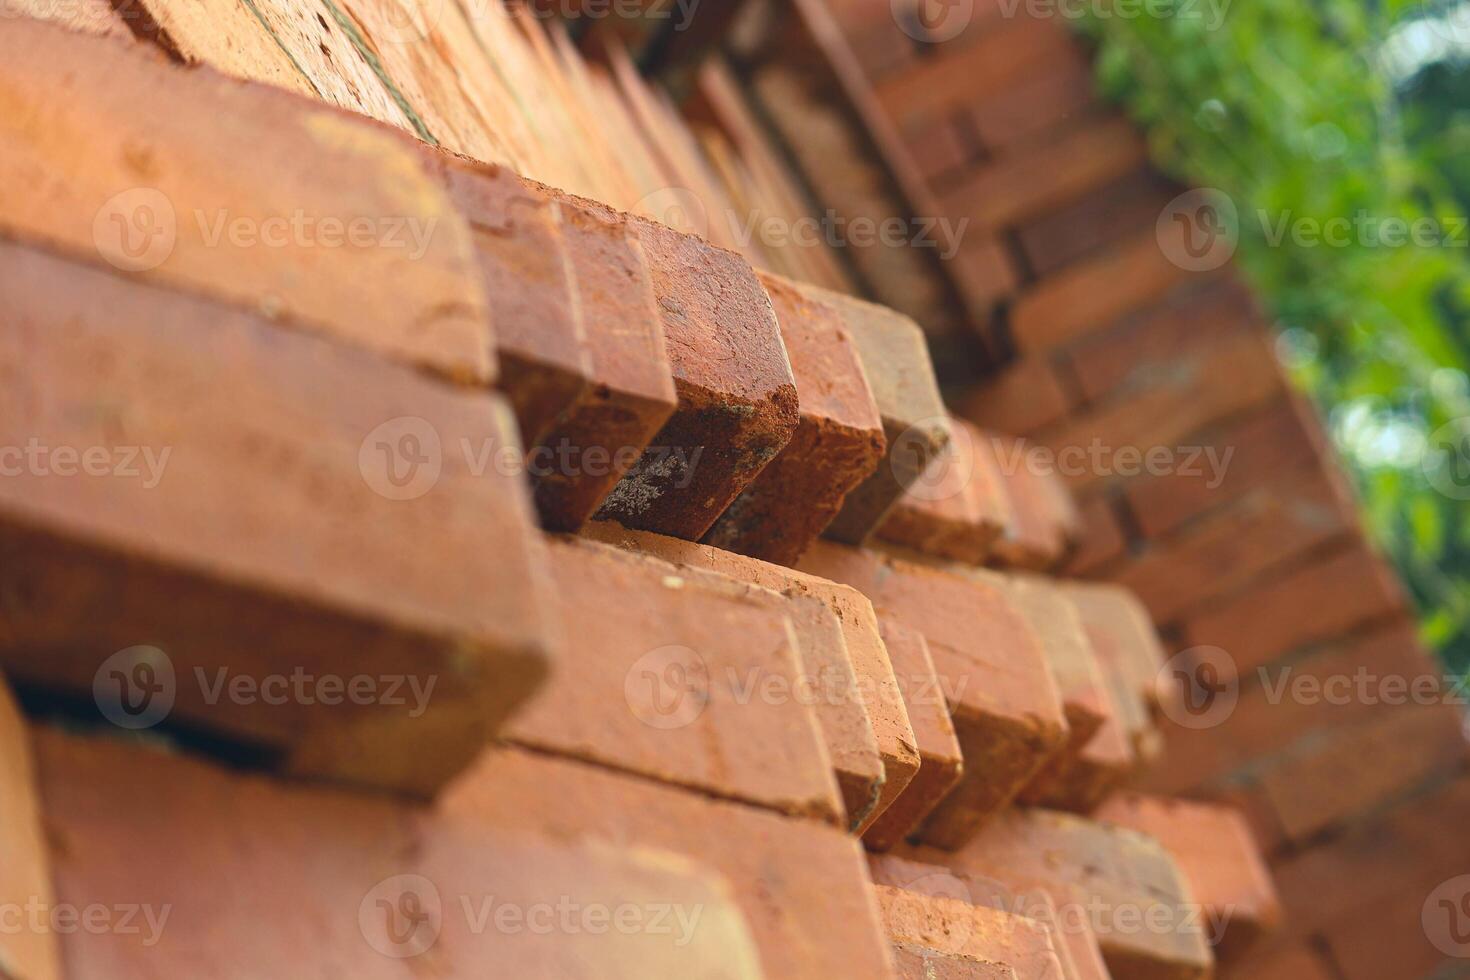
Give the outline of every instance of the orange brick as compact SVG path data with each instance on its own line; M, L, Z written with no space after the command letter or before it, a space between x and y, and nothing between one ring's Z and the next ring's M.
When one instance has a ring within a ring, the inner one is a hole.
M0 225L14 237L38 242L114 272L115 265L149 282L197 293L463 381L483 383L495 377L490 317L468 227L399 137L363 120L273 88L236 82L203 68L189 71L155 61L134 48L34 21L17 20L0 37L0 87L14 106L0 123ZM370 247L329 247L335 233L359 221L370 221L377 235ZM84 154L64 134L89 133Z
M1010 965L988 962L965 954L940 952L920 945L898 942L893 944L899 980L1017 980L1018 975Z
M1114 708L1128 733L1135 751L1144 759L1152 758L1156 750L1153 719L1177 694L1161 684L1160 675L1166 663L1166 654L1148 613L1132 593L1115 585L1094 585L1076 584L1067 588L1067 595L1076 606L1093 650L1110 685Z
M1123 556L1128 546L1128 538L1119 515L1115 501L1110 495L1098 494L1077 502L1079 524L1078 543L1064 564L1066 573L1073 576L1092 576L1109 568Z
M1023 356L1013 361L998 373L970 391L960 404L958 414L986 430L1017 435L1027 435L1059 421L1067 415L1071 403L1059 375L1047 357Z
M917 945L944 953L968 955L982 961L1007 965L1014 969L1018 980L1065 980L1062 968L1047 928L1031 919L954 899L916 893L885 885L874 885L889 936L895 942Z
M1280 899L1254 839L1243 817L1233 809L1214 805L1132 794L1112 798L1097 814L1097 819L1144 833L1158 841L1173 855L1196 900L1203 905L1212 919L1226 923L1224 935L1211 937L1222 960L1235 958L1281 925L1282 913Z
M933 557L977 565L983 562L1000 536L1012 525L1016 515L995 455L982 444L990 437L964 421L952 420L951 454L936 461L890 512L876 535L881 539Z
M922 633L904 626L892 616L879 616L881 632L912 723L920 759L920 767L906 788L863 835L864 843L872 850L885 850L916 830L961 778L964 763L961 750L928 645Z
M679 401L678 409L655 438L651 448L609 496L598 516L638 528L697 541L789 442L798 426L798 393L770 300L750 266L740 257L646 219L633 218L652 272Z
M1253 980L1334 980L1334 975L1320 955L1307 945L1302 943L1252 956L1241 963L1229 966L1223 975L1229 978L1249 978Z
M885 772L879 797L863 816L856 832L863 833L903 791L920 767L920 757L903 695L879 632L878 622L871 603L858 590L783 567L727 552L706 545L625 529L611 522L590 524L585 532L591 537L679 565L717 572L737 580L785 594L812 596L827 604L841 623L848 656L857 680L857 690L868 713Z
M31 902L45 909L55 902L40 802L37 796L35 768L29 732L4 678L0 675L0 796L6 803L0 810L0 844L7 857L0 869L0 907L24 911ZM55 930L31 921L14 922L9 916L0 944L0 971L19 980L61 980L61 951Z
M7 7L7 14L12 17L23 16L56 22L72 30L105 36L122 43L135 43L136 39L128 24L137 20L136 15L129 17L129 11L116 9L106 0L88 0L75 4L59 4L43 0L13 0Z
M849 492L871 477L885 456L886 444L882 422L859 355L835 308L806 295L792 283L769 273L760 278L771 298L791 362L800 403L800 422L790 444L766 466L705 537L705 543L779 564L792 565L840 511Z
M1066 741L1067 730L1057 691L1038 638L995 581L979 570L951 571L821 541L804 558L801 569L850 584L867 595L877 609L925 635L946 694L964 758L964 778L927 821L922 834L930 842L951 847L959 845L988 817L1008 804L1041 766Z
M386 979L428 963L451 974L618 978L727 975L755 980L763 976L750 929L727 881L700 860L645 848L520 833L376 797L260 779L152 748L36 729L40 780L53 841L57 901L81 909L135 910L126 928L59 930L70 978L237 975L278 976L345 974ZM700 917L686 935L673 930L607 928L594 914L653 916L657 905ZM222 902L218 880L230 880L229 899Z
M1012 518L993 548L992 563L1017 569L1044 571L1056 566L1070 550L1080 531L1080 517L1070 493L1040 447L1030 445L1027 441L992 435L983 442L980 452L1000 475Z
M442 800L441 810L457 818L483 823L499 832L545 834L563 840L607 842L621 849L658 848L701 862L727 877L750 925L767 976L815 980L833 977L885 977L893 966L858 844L831 827L710 799L573 763L511 751L491 752Z
M512 742L789 813L838 823L841 805L815 714L799 694L802 673L796 634L784 611L718 592L680 577L670 563L593 542L552 537L546 544L559 617L567 626L565 653L547 685L508 726L504 736Z
M1 657L24 682L116 700L117 720L144 694L135 726L170 719L283 752L291 769L402 791L430 793L468 762L542 679L556 637L545 612L544 566L524 490L512 474L476 471L454 448L486 439L516 447L513 419L497 395L454 388L416 370L224 307L9 246L1 246L0 279L12 328L0 335L0 372L48 379L43 399L26 382L0 392L0 445L103 449L106 476L53 456L0 483L0 588L25 599L9 606ZM361 676L375 683L370 697L342 690Z

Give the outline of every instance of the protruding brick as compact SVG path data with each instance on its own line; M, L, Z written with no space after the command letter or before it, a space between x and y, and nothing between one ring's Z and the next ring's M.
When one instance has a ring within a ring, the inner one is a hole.
M697 541L790 441L798 426L798 393L770 300L750 266L740 257L646 219L632 217L651 268L680 405L637 465L622 479L598 515L637 528Z
M949 445L947 417L922 330L913 320L891 309L817 287L803 286L806 295L837 308L857 349L881 416L887 444L887 456L870 478L849 494L842 510L827 530L827 537L855 544L864 542L908 489Z
M608 521L588 524L586 535L683 566L705 569L787 595L803 595L818 598L830 608L841 624L847 651L857 682L857 689L870 719L884 770L880 796L862 813L857 832L862 834L906 788L920 767L920 757L905 700L881 636L872 603L858 590L781 566L722 551L710 546L626 529Z
M1078 583L1066 586L1067 597L1075 604L1100 666L1114 685L1114 705L1122 714L1136 750L1144 758L1152 757L1155 737L1152 721L1180 694L1177 688L1161 676L1168 658L1148 612L1130 590L1115 585Z
M1148 837L1078 817L1038 810L1013 810L997 818L962 849L948 856L922 849L917 853L922 861L936 857L950 862L955 869L998 878L1015 888L1041 887L1051 895L1064 916L1083 913L1094 924L1108 969L1115 980L1204 980L1212 975L1213 961L1196 901L1176 863L1160 844Z
M8 19L22 16L57 22L72 30L105 36L122 43L135 43L136 39L124 16L106 0L83 0L77 3L60 4L46 0L7 0L4 16Z
M976 454L985 457L985 465L998 472L1009 504L1010 521L992 547L992 562L1008 567L1036 571L1050 570L1064 558L1080 534L1080 518L1070 493L1055 470L1048 464L1043 450L1024 440L988 435L977 446Z
M963 953L945 953L912 943L896 942L893 946L899 980L1017 980L1017 972L1008 965L990 962Z
M984 570L953 571L821 541L805 556L800 569L850 584L868 596L876 608L926 636L946 696L964 757L964 777L924 825L923 839L942 846L957 847L988 817L1007 805L1066 739L1067 729L1058 694L1039 639L996 582Z
M708 798L571 762L508 750L491 752L444 797L440 809L457 818L478 822L504 833L538 833L562 840L607 842L624 849L659 848L701 862L727 877L747 918L768 976L801 980L889 976L892 962L857 842L830 827Z
M703 540L717 547L780 564L794 565L809 544L835 519L850 491L871 477L884 458L886 443L882 423L859 356L836 310L779 276L761 273L761 281L770 296L792 366L800 407L800 423L791 441L736 500Z
M885 926L892 940L921 946L942 952L969 955L981 961L1011 966L1019 980L1066 980L1047 927L1031 919L956 899L923 894L885 885L875 885L874 889L881 907Z
M879 615L881 632L912 724L921 761L919 769L906 788L864 834L864 842L871 850L885 850L916 830L961 778L964 762L945 696L945 689L937 673L927 642L921 632L904 626L895 616Z
M58 939L47 918L38 926L27 910L35 905L44 916L55 904L47 842L44 836L41 807L37 793L30 735L4 678L0 675L0 801L0 849L6 856L0 864L0 907L8 910L6 927L0 934L0 975L17 980L61 980L61 951Z
M36 729L40 778L54 853L57 901L82 909L103 907L128 916L127 928L61 930L68 976L84 980L160 977L341 975L389 980L428 965L451 976L503 975L606 980L664 976L758 980L763 976L752 934L728 881L695 856L608 841L549 839L528 826L525 833L373 797L259 779L153 749ZM607 928L621 916L637 915L644 928ZM229 880L228 899L223 901L219 881ZM671 920L656 929L654 915Z
M1178 864L1193 893L1212 920L1224 923L1225 934L1211 937L1220 959L1234 958L1281 924L1282 910L1271 876L1244 818L1235 810L1222 806L1131 794L1114 797L1098 812L1097 819L1147 834L1165 847Z
M799 692L803 673L793 628L784 611L721 593L679 576L677 568L664 561L576 538L550 537L546 544L558 614L566 629L565 652L549 682L505 730L509 741L792 814L839 822L840 805L835 782L814 713Z
M0 224L11 236L38 242L114 272L114 265L146 281L194 292L467 382L485 383L495 376L491 321L468 227L410 149L373 124L271 87L230 80L204 67L190 71L149 58L134 47L22 19L0 33L0 90L12 106L0 122ZM348 247L348 229L369 223L373 241L368 247ZM88 133L85 153L69 140L72 133Z
M1015 522L1015 511L994 454L978 443L990 437L962 420L951 420L952 452L934 461L921 479L912 485L878 530L878 537L933 557L978 565L988 557L994 545Z
M541 554L523 489L513 477L475 470L453 447L487 438L516 446L513 422L498 396L454 388L416 370L221 306L5 244L0 273L8 320L0 336L0 373L15 380L0 387L0 446L40 446L47 454L0 484L0 590L10 596L0 653L16 680L138 705L168 717L282 752L292 769L365 784L427 794L465 765L542 679L550 646ZM298 674L314 687L273 704ZM375 697L341 689L358 676L371 680ZM24 378L46 378L44 398Z

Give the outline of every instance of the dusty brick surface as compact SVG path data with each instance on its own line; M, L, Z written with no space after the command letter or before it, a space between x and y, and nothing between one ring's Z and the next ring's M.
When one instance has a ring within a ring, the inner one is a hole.
M769 298L750 266L740 257L648 220L633 218L652 273L679 401L678 409L655 438L651 448L613 491L598 515L630 526L697 541L790 441L798 426L798 398L796 384Z
M528 827L523 834L371 796L264 780L149 748L38 728L38 767L54 857L58 901L78 906L143 907L130 928L61 935L69 976L83 979L229 975L293 976L342 974L386 980L416 975L427 965L450 974L618 978L674 976L760 980L759 955L728 881L695 857L604 841L551 839ZM701 912L689 931L598 927L582 910L636 908L649 924L655 905ZM218 884L223 877L230 883L226 900Z
M923 894L885 885L874 885L886 928L893 941L914 944L942 952L968 955L983 961L1011 966L1019 980L1064 980L1064 973L1047 927L1031 919L956 899Z
M815 597L827 605L838 618L857 683L857 691L869 716L885 773L878 798L862 811L857 832L862 833L906 788L920 767L920 756L903 693L879 631L879 624L872 605L860 591L822 578L704 545L627 529L611 522L596 522L588 525L585 534L602 541L661 558L674 564L713 571L750 584L785 594Z
M11 16L23 16L56 22L72 30L105 36L119 43L133 43L135 38L123 16L106 0L86 0L82 3L59 5L40 0L12 0L6 7Z
M1222 959L1235 957L1281 924L1282 910L1276 889L1258 847L1243 817L1232 808L1130 793L1114 797L1097 812L1097 819L1144 833L1161 843L1173 856L1197 900L1228 924L1222 937L1214 937L1217 954Z
M0 848L7 857L0 865L0 904L27 916L17 921L7 914L7 926L0 938L0 974L20 980L61 980L61 945L55 932L48 927L49 919L37 924L23 911L33 904L46 911L55 901L51 869L38 795L30 734L4 678L0 675L0 801Z
M772 302L790 360L800 404L800 422L790 442L737 499L704 538L705 543L779 564L792 565L837 515L850 491L871 477L885 456L886 444L882 423L858 353L836 310L778 276L762 272L760 279Z
M893 944L899 980L1015 980L1019 974L1009 965L990 962L961 953L945 953L912 943L898 942Z
M980 565L1015 521L1015 510L995 456L979 443L989 436L962 420L951 420L951 453L933 462L924 475L894 507L878 530L878 537L930 556Z
M906 627L892 615L879 615L880 630L911 721L921 762L919 769L907 786L862 837L869 849L885 850L914 831L958 782L963 772L964 760L945 698L945 694L923 633Z
M923 334L916 322L891 309L816 287L802 286L806 295L837 309L856 347L882 419L888 454L871 477L848 495L845 505L826 532L829 537L854 544L867 539L908 488L947 447L949 438L947 418Z
M830 827L702 797L574 763L508 750L491 752L442 799L441 810L457 818L482 823L501 832L532 832L563 840L605 842L622 849L659 848L699 861L727 877L750 925L767 977L809 980L838 976L887 977L893 965L857 842Z
M547 684L504 731L509 741L790 813L839 823L841 805L815 712L797 693L804 670L794 629L784 610L720 592L680 576L676 567L658 559L575 538L549 537L546 546L558 616L566 626L564 652Z
M1066 739L1067 729L1057 690L1038 637L995 581L984 571L930 566L822 541L805 556L800 569L854 586L870 598L876 608L926 637L964 755L964 778L924 824L924 840L952 847L961 843L988 817L1008 804Z
M625 215L584 199L558 194L561 230L570 254L579 310L589 349L592 386L556 420L541 443L549 456L538 463L544 472L534 473L536 502L550 528L574 531L593 515L673 414L678 402L651 273L638 236Z
M1153 980L1159 978L1202 980L1211 976L1214 964L1204 929L1195 912L1196 901L1178 867L1166 850L1151 838L1078 817L1039 810L1012 810L996 819L962 849L947 856L923 848L917 853L922 861L937 857L959 870L998 878L1015 888L1039 887L1048 892L1064 915L1083 914L1094 924L1109 972L1115 980ZM1151 916L1148 927L1142 927L1143 916Z
M0 373L14 380L0 388L0 443L102 448L112 468L73 470L61 458L0 482L0 588L10 595L2 656L18 681L79 692L115 690L95 677L109 656L144 643L161 651L109 667L118 698L132 704L134 681L176 693L169 718L281 750L291 768L372 785L427 793L468 762L542 679L555 638L545 610L545 572L523 487L508 475L474 473L452 446L488 437L515 446L513 421L498 396L453 388L424 373L223 307L6 245L0 273L11 325L0 337ZM270 679L300 673L312 680L396 677L419 683L420 698L378 687L382 697L264 698ZM260 684L255 697L219 697L218 683ZM443 450L422 460L401 456L405 439L416 453ZM130 462L109 447L136 446Z
M0 175L9 191L0 193L0 228L115 272L114 264L147 280L203 294L342 341L432 369L457 380L482 383L495 377L491 322L468 227L410 149L371 123L272 88L233 81L206 68L186 72L122 45L37 22L19 19L0 36L0 85L16 108L4 115ZM362 219L382 231L371 248L325 247L331 227ZM289 223L298 213L312 233L291 231ZM67 134L89 133L84 153ZM268 247L280 235L287 247Z

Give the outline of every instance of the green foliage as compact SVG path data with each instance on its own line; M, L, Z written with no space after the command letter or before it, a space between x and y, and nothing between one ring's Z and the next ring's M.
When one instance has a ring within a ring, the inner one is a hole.
M1397 563L1423 610L1423 632L1456 670L1470 669L1470 504L1436 492L1426 472L1446 463L1446 442L1430 435L1450 420L1470 416L1470 316L1470 253L1463 221L1470 195L1470 80L1434 10L1399 0L1297 0L1283 3L1232 0L1220 19L1207 0L1172 0L1147 6L1156 15L1124 16L1126 0L1113 0L1080 24L1098 45L1098 76L1104 94L1123 103L1146 128L1155 161L1190 184L1216 188L1234 201L1240 217L1238 262L1278 319L1289 364L1331 419L1332 431L1364 494L1366 522ZM1277 234L1281 229L1345 218L1354 223L1354 233L1332 245ZM1387 219L1430 220L1437 234L1393 247L1378 235Z

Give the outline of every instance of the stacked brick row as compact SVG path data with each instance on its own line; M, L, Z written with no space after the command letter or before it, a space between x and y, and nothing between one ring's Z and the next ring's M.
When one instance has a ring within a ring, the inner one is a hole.
M1 145L0 243L5 254L3 444L53 453L0 483L0 663L20 702L0 690L1 973L18 978L246 975L794 976L1207 977L1214 957L1197 922L1140 932L1122 917L1234 905L1202 851L1016 801L1088 811L1150 757L1160 708L1158 641L1126 590L1046 579L1077 533L1064 490L1028 469L990 465L983 495L961 479L961 516L984 541L959 563L930 547L932 522L956 520L929 488L986 441L954 438L917 325L890 310L772 277L698 238L419 143L398 129L284 90L168 63L146 39L100 37L22 19L0 31ZM328 220L427 223L412 254L386 236L337 248L300 230L278 245L255 238L294 215L329 237ZM942 893L870 870L862 849L904 849L965 889ZM110 445L159 462L147 480L92 468ZM1270 926L1270 882L1252 881L1253 921ZM1225 861L1254 853L1240 836Z
M1189 197L1147 166L1141 134L1090 91L1088 54L1063 17L1033 16L1025 5L952 4L948 17L903 17L901 4L828 0L798 4L806 31L826 24L828 71L842 81L843 111L858 128L867 127L895 184L921 187L911 212L969 224L963 245L945 271L971 300L971 326L1006 363L984 381L949 391L960 416L984 429L1022 435L1040 448L1039 469L1060 474L1076 498L1084 530L1067 572L1128 586L1160 627L1170 659L1166 677L1181 693L1162 721L1162 764L1137 783L1150 790L1232 802L1246 811L1284 892L1288 930L1272 947L1237 967L1241 976L1361 978L1427 976L1464 951L1463 879L1470 852L1452 828L1466 805L1460 698L1416 637L1412 611L1393 576L1365 538L1322 425L1276 363L1269 322L1227 262L1230 242L1204 241L1203 198ZM940 365L950 379L972 369Z

